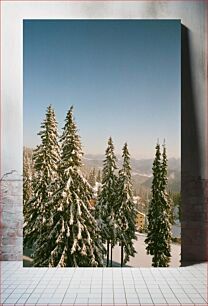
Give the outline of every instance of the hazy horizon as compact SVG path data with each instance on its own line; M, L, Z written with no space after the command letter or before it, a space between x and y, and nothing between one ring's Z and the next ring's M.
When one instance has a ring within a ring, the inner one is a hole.
M63 127L66 114L72 104L74 108L74 115L81 140L84 154L103 155L106 149L108 138L112 137L117 155L121 155L124 142L128 143L131 158L140 159L154 158L157 139L159 138L161 144L166 140L168 158L180 158L180 143L181 139L180 128L181 70L180 66L181 52L180 37L181 25L179 20L24 20L24 57L24 146L33 148L40 143L40 137L36 135L40 130L40 126L45 116L46 109L50 103L55 110L60 132Z
M155 157L155 152L154 150L154 154L153 156L145 157L136 157L131 154L131 152L129 152L130 154L131 159L140 160L147 160L152 159L152 161ZM99 153L92 153L88 152L90 153L83 152L83 157L85 158L86 156L99 157L97 156L103 157L105 156L105 152ZM117 158L121 158L122 160L122 152L117 152L119 151L115 150L115 154ZM168 156L168 160L170 159L174 159L179 160L181 159L180 155L179 157L172 156ZM33 147L24 145L23 148L31 149L34 150L36 146ZM161 154L162 152L162 144L161 146ZM107 142L106 144L106 149L107 147ZM168 152L167 153L168 155Z

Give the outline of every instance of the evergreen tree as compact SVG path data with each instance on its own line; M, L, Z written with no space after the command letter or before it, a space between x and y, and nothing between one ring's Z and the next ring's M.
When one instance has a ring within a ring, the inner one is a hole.
M54 187L55 181L57 178L57 166L60 158L59 153L58 137L57 128L57 124L54 111L50 105L47 109L45 119L41 125L41 130L38 134L41 138L41 144L37 146L33 153L34 167L35 174L33 175L34 191L33 197L25 203L24 220L24 245L28 247L35 247L34 243L41 239L43 234L45 231L46 224L49 217L51 208L49 202ZM47 237L48 233L45 234Z
M117 203L116 214L117 232L119 244L121 245L121 267L128 261L130 256L134 256L136 252L133 243L133 239L137 239L135 232L136 230L136 210L135 205L133 201L133 190L131 178L131 174L130 155L128 149L127 143L124 144L123 151L123 167L119 172L117 192Z
M173 215L171 205L171 201L169 193L167 192L168 180L168 170L167 172L168 164L165 142L164 140L162 157L161 172L161 181L163 212L163 227L164 243L163 241L164 255L163 262L164 266L168 266L168 264L170 261L171 255L170 250L171 252L171 226L173 222Z
M51 231L47 238L42 243L37 250L35 258L35 266L43 265L47 266L74 267L78 266L82 267L95 266L103 266L103 258L104 248L100 240L100 237L96 222L90 212L90 201L92 197L92 188L83 176L81 172L82 160L82 152L80 138L77 132L76 125L73 118L73 108L71 107L67 114L64 127L63 134L61 138L61 160L59 168L59 188L54 192L52 201L54 209L53 210Z
M89 180L88 180L90 185L93 187L95 186L96 182L96 171L94 167L90 172L89 176Z
M148 230L147 237L145 240L147 253L153 255L152 264L155 267L164 267L168 266L171 257L170 250L171 231L170 230L170 207L166 191L167 183L167 163L166 150L164 145L163 152L163 159L161 163L160 143L156 144L156 153L153 165L152 197L150 202L148 214Z
M95 215L100 229L103 242L107 242L107 267L109 264L109 247L111 242L111 266L112 264L112 250L116 242L115 214L116 198L116 194L117 178L115 172L117 168L116 163L116 157L114 151L114 147L111 136L108 141L108 146L106 150L103 170L102 175L102 187L100 192L98 198L95 208Z

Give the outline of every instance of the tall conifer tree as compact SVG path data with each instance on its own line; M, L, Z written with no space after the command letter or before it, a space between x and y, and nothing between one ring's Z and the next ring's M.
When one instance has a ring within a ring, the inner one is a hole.
M73 118L73 108L71 107L67 114L64 127L63 134L61 138L61 160L59 168L59 188L54 192L52 201L54 209L52 225L50 234L45 240L39 248L36 254L35 266L41 266L40 258L44 258L44 265L49 266L73 267L80 266L78 267L103 266L103 260L104 248L101 242L96 222L90 212L90 201L92 197L92 189L81 173L82 159L82 152L80 138L77 132L76 125Z
M38 134L41 138L41 144L37 146L33 153L34 169L35 172L33 176L34 193L32 198L25 204L24 219L24 245L30 247L36 247L37 240L41 240L43 232L47 237L48 233L45 233L45 228L51 212L51 208L49 204L54 187L55 182L57 178L57 169L60 157L59 152L58 137L57 128L57 124L54 111L50 105L47 109L45 119L41 125L41 130Z
M133 190L131 178L131 174L130 155L128 149L127 143L124 144L123 151L123 166L119 173L117 191L117 201L116 214L117 234L118 240L121 247L121 267L129 260L130 256L134 256L136 252L133 244L133 240L137 238L135 233L136 229L136 212L135 205L133 201Z
M164 145L163 152L163 159L161 163L161 159L160 146L157 142L156 149L156 153L153 165L152 198L149 206L148 217L148 231L146 241L145 239L147 253L153 256L152 261L152 265L155 267L164 267L168 266L171 257L170 252L170 241L171 237L170 226L170 212L167 194L166 192L167 180L167 163L166 150Z
M116 163L116 157L114 151L114 147L111 136L108 141L108 146L106 150L103 170L102 175L102 186L100 194L99 192L98 200L95 207L95 214L99 227L101 231L101 235L103 239L103 242L107 242L107 266L109 266L109 248L111 243L111 266L112 264L112 249L116 243L116 230L115 225L116 227L115 219L116 221L115 215L116 197L117 177L115 173L117 168Z
M162 157L161 172L161 186L162 194L163 214L163 235L164 239L163 244L164 254L162 259L161 260L163 266L168 266L170 261L171 255L171 240L172 236L171 231L171 226L173 222L173 218L171 204L171 199L169 193L167 192L168 178L168 171L167 173L168 163L165 142L164 140Z

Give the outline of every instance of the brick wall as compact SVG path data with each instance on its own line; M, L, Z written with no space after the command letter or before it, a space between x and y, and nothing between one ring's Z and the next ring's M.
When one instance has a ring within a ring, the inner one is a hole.
M18 178L11 174L4 177L6 178L1 181L1 195L0 218L1 241L0 256L0 260L22 260L23 250L23 216L22 193L22 182L21 178Z

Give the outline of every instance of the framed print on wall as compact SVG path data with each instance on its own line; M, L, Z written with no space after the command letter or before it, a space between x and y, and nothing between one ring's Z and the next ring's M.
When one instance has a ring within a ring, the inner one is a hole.
M181 172L180 163L181 47L181 20L90 20L23 20L23 60L24 94L23 115L24 155L23 164L24 262L26 266L97 267L127 266L131 267L146 266L180 266L180 178Z

